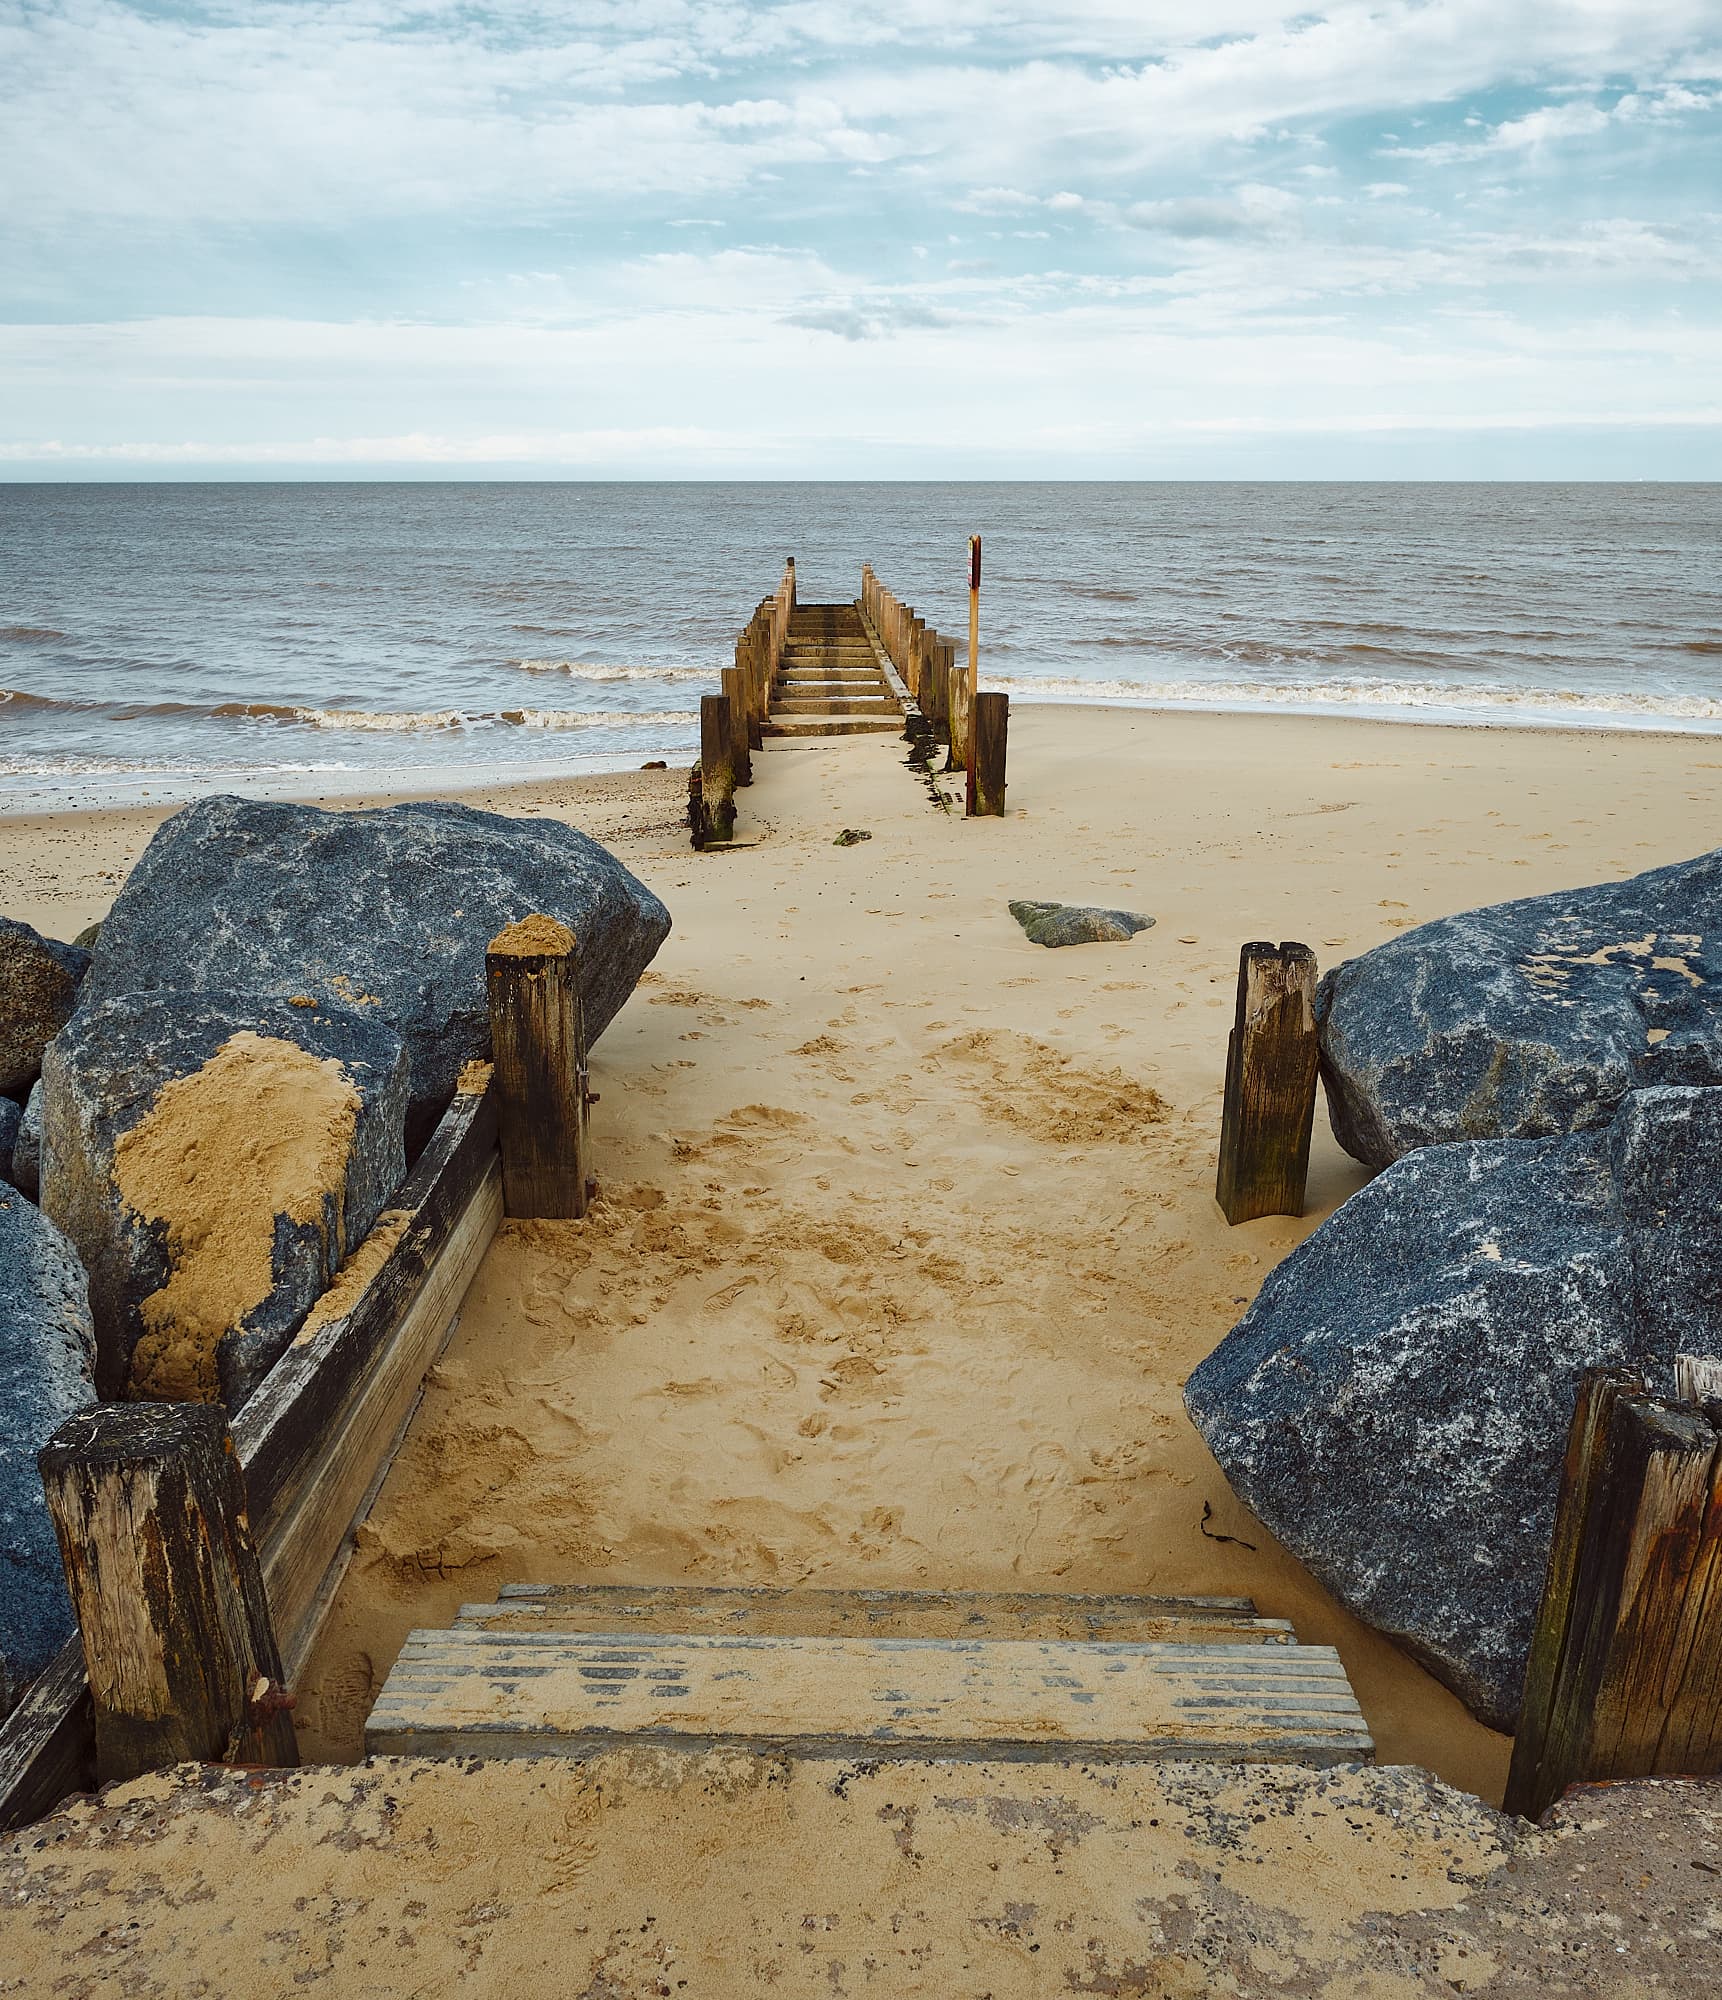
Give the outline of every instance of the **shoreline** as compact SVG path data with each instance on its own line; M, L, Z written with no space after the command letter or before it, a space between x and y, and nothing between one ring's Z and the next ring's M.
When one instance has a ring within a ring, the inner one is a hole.
M225 793L290 802L352 808L405 800L524 792L595 779L622 777L645 769L648 760L638 750L486 766L481 759L444 766L403 765L325 772L260 768L228 772L132 773L64 781L0 778L0 825L150 812L162 817L197 798ZM1150 716L1174 723L1194 721L1334 726L1531 738L1614 739L1700 745L1713 738L1722 750L1722 719L1709 726L1568 721L1548 718L1518 721L1435 714L1359 713L1318 704L1266 703L1251 707L1187 702L1164 704L1115 700L1025 699L1014 688L1013 712L1019 720L1026 714ZM650 752L684 773L697 748ZM75 794L98 784L108 789L103 797L82 799ZM39 788L40 797L25 794L26 784Z

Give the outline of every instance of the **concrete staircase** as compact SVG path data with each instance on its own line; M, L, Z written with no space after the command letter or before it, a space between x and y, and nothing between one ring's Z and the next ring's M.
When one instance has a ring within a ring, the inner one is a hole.
M863 733L901 733L904 713L884 674L857 607L851 604L805 604L794 608L773 691L769 716L761 730L766 737L836 736Z
M1258 1617L1249 1599L602 1586L512 1587L494 1604L463 1606L453 1629L412 1632L366 1724L366 1749L375 1754L451 1756L565 1755L633 1745L702 1750L721 1745L800 1756L1090 1763L1181 1758L1328 1764L1369 1759L1374 1747L1342 1666L1332 1648L1301 1646L1286 1621Z

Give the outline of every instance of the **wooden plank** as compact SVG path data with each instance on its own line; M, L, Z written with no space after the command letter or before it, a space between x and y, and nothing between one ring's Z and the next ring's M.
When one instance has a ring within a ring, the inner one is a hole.
M1241 948L1234 1024L1229 1041L1215 1198L1233 1226L1267 1215L1300 1216L1303 1212L1319 1059L1314 1007L1317 973L1315 954L1303 944L1251 942Z
M105 1403L65 1420L39 1456L43 1482L81 1635L94 1714L97 1781L123 1781L188 1760L298 1765L297 1741L281 1700L283 1672L249 1522L245 1490L224 1412L214 1404Z
M597 1585L505 1586L496 1604L461 1606L457 1622L490 1630L693 1633L742 1633L761 1636L1059 1639L1081 1641L1292 1644L1296 1637L1288 1620L1257 1617L1250 1599L1016 1592L1006 1593L750 1587Z
M585 1215L592 1191L586 1045L577 950L573 932L553 918L535 913L510 924L490 942L486 956L486 977L505 1207L507 1215L526 1218L577 1219Z
M289 1682L304 1664L328 1599L324 1585L348 1553L362 1503L502 1217L496 1118L488 1087L458 1092L399 1193L390 1214L400 1233L377 1273L340 1312L319 1308L231 1425L283 1662ZM94 1782L93 1720L80 1640L73 1636L0 1727L0 1830L27 1823Z
M1369 1757L1373 1746L1338 1656L1331 1648L1080 1644L1062 1642L497 1633L460 1628L411 1633L366 1726L366 1750L376 1754L490 1755L581 1754L616 1745L703 1749L724 1745L809 1756L1125 1761L1178 1757L1326 1763Z

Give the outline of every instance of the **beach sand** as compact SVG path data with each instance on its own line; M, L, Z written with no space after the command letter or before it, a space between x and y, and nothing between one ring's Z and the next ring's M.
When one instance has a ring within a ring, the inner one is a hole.
M1364 1178L1317 1119L1308 1216L1227 1228L1211 1199L1221 1084L1240 942L1301 938L1329 965L1425 919L1476 904L1634 872L1710 848L1722 835L1722 746L1707 738L1512 732L1292 718L1022 706L1012 718L1010 815L974 823L936 811L893 738L813 743L758 754L734 852L692 853L680 824L684 773L649 773L466 794L507 812L560 814L603 839L669 903L676 929L593 1057L601 1199L585 1222L505 1224L369 1520L299 1694L305 1755L353 1758L365 1712L405 1634L516 1581L708 1582L1240 1593L1343 1654L1385 1762L1413 1762L1494 1801L1509 1749L1395 1648L1347 1617L1236 1501L1182 1412L1179 1389L1281 1257ZM0 907L65 937L101 913L162 810L0 822ZM1013 896L1122 905L1157 919L1132 942L1047 952L1027 942L1005 908Z

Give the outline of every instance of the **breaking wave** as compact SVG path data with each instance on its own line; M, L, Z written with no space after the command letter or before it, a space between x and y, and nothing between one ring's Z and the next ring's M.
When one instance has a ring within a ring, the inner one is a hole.
M1686 695L1654 691L1611 692L1509 687L1500 685L1458 686L1450 682L1334 678L1287 683L1212 681L1188 678L1157 680L1092 680L1023 674L987 676L988 684L1032 701L1144 706L1191 706L1232 709L1293 708L1424 715L1462 719L1481 711L1505 720L1516 716L1528 724L1549 719L1650 726L1722 725L1722 696Z
M590 663L563 659L523 658L511 663L516 669L537 674L562 674L572 679L601 683L641 681L715 682L717 669L711 666L687 666Z

